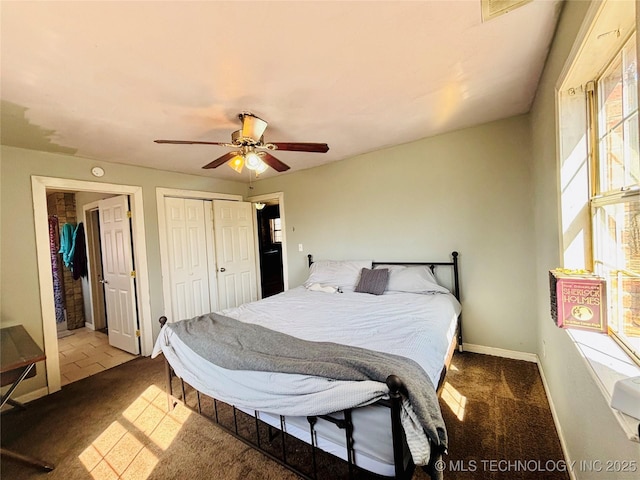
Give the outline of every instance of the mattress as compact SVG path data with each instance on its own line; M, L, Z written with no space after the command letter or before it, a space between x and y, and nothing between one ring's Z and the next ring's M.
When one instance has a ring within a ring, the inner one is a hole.
M312 291L299 287L266 299L218 312L244 322L253 323L306 340L334 342L412 358L423 368L435 386L438 382L449 348L455 337L456 321L461 306L451 294L420 294L388 292L380 296L356 293L331 293ZM167 329L157 340L154 356L162 350L177 375L202 392L232 405L252 415L258 409L260 420L280 428L280 415L285 415L285 430L303 441L310 442L307 415L317 415L337 411L331 403L323 412L319 406L328 390L332 397L347 398L355 406L363 406L353 412L355 463L362 468L386 476L394 475L394 464L388 408L370 404L387 395L385 386L376 382L346 382L288 374L226 370L203 360ZM346 460L344 432L329 422L319 420L316 429L318 447ZM271 396L282 388L289 388L299 394L275 401ZM309 402L299 400L304 396Z

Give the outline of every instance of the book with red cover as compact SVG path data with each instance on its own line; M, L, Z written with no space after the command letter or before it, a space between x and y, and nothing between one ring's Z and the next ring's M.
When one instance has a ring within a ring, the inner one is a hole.
M573 328L603 333L607 333L606 302L606 288L604 279L587 273L574 273L564 270L551 270L549 273L550 277L551 311L552 317L557 326L563 328Z

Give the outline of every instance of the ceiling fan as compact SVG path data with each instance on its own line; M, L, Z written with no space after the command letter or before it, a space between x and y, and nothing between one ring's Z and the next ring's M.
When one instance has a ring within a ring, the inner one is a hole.
M240 174L244 166L258 174L264 172L269 166L280 173L291 168L268 152L274 150L325 153L329 150L329 146L325 143L275 142L265 143L263 135L268 123L250 112L242 112L238 116L242 124L241 129L232 133L230 143L224 142L191 141L185 140L154 140L157 144L189 144L214 145L227 147L235 149L225 154L202 167L204 169L211 169L216 168L226 163Z

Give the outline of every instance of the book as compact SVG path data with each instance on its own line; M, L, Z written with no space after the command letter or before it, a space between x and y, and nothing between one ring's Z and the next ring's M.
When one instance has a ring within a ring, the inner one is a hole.
M561 328L573 328L603 333L607 333L606 285L604 279L583 270L556 269L549 271L551 315L556 325Z

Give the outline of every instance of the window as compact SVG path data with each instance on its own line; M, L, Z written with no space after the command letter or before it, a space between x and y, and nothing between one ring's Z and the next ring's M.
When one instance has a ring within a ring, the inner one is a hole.
M270 225L271 239L271 243L282 243L282 237L281 220L278 216L278 218L273 218L269 220Z
M595 272L607 279L608 320L611 335L629 351L636 361L640 362L640 172L638 129L638 100L636 35L632 34L595 83L595 93L592 88L587 88L590 111L596 112L589 120L595 143L591 160L591 206L593 237L593 263Z

